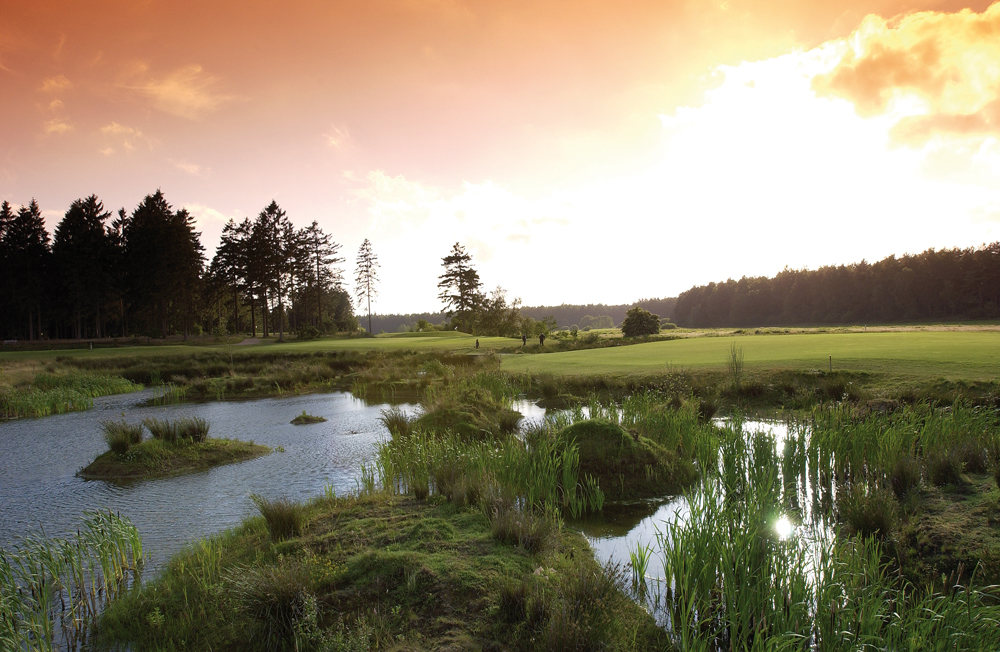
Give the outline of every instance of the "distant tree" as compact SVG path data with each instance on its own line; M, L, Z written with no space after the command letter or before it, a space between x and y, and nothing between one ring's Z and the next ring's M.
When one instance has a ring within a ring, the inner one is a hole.
M377 273L379 265L377 256L372 250L370 241L366 238L360 247L356 261L355 290L355 295L359 302L366 301L368 320L368 333L372 334L371 319L371 300L377 296L378 292L377 287L379 280Z
M462 332L471 332L475 324L475 317L483 301L481 290L482 285L478 273L472 265L471 257L459 243L455 243L450 254L441 260L445 271L439 278L438 288L440 289L439 297L444 303L447 316L452 318Z
M658 315L653 314L646 310L637 306L629 310L621 325L622 334L626 337L634 337L659 333L660 327L660 319Z
M339 265L345 261L344 257L338 255L341 248L340 244L332 240L329 235L323 232L315 220L311 225L300 232L304 255L306 256L309 273L304 274L307 290L311 289L316 302L316 327L322 329L322 291L335 287L339 287L343 281L342 277L343 273Z
M114 276L113 241L105 229L105 221L112 216L94 194L86 198L74 201L55 230L52 249L56 283L65 304L66 314L72 326L74 336L80 340L88 330L98 338L103 336L102 322L107 317L105 307L113 300ZM93 320L93 331L84 324L84 317Z
M9 279L11 287L11 303L18 317L27 328L23 332L18 326L11 324L15 333L26 333L29 341L42 336L42 311L43 299L47 295L46 288L50 259L49 238L40 209L33 198L28 206L22 206L12 218L6 217L7 223L3 236L3 247L7 254Z
M194 219L184 208L174 212L158 189L154 194L146 196L125 223L123 233L130 300L130 305L147 332L160 331L162 337L166 337L172 330L180 330L186 337L195 319L204 257L199 232L194 231Z
M498 286L492 293L483 300L477 317L476 330L478 334L506 337L518 336L521 323L520 306L520 299L515 299L508 304L506 297L506 291Z
M286 213L273 199L270 204L262 210L253 224L250 242L250 256L252 276L264 291L264 314L268 314L268 293L277 303L277 313L275 317L278 324L279 341L283 341L285 315L284 310L284 301L287 294L291 289L297 277L304 273L307 262L302 235L295 230ZM265 315L264 335L267 336L267 324Z

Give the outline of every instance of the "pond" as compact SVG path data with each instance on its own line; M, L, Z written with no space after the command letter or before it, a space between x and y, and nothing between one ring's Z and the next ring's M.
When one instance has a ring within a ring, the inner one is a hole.
M190 541L236 526L255 510L248 496L253 492L270 499L284 497L299 501L320 495L328 484L340 494L355 489L361 466L373 456L375 441L388 434L379 420L383 404L367 404L347 393L319 394L238 402L218 402L150 407L140 405L154 394L154 389L138 393L98 398L90 411L0 423L0 545L41 527L48 536L62 536L74 531L85 510L112 510L130 518L142 535L151 568L155 570ZM199 417L209 421L211 437L252 440L278 450L267 456L190 475L122 484L82 480L74 475L106 449L99 422L119 418L124 414L129 423L152 417L163 419ZM301 426L291 426L290 421L303 411L326 418L328 422ZM413 413L416 406L402 405L403 410Z

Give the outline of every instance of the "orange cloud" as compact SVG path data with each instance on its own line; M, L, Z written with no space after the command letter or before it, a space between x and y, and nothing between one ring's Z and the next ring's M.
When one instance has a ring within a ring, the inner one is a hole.
M120 124L115 121L99 129L103 135L122 139L122 146L129 151L133 150L137 144L144 144L151 149L153 145L153 141L139 130L135 128Z
M213 90L218 82L217 78L204 71L200 65L193 64L182 67L163 77L150 76L146 64L137 64L134 68L131 76L135 81L122 86L152 100L154 107L167 113L191 119L197 119L215 110L221 105L236 98L230 95L218 93Z
M48 120L44 125L44 130L47 135L57 134L63 134L72 130L73 126L60 119Z
M813 79L813 89L821 95L842 97L851 101L859 115L870 116L893 112L899 114L892 136L899 142L919 144L938 134L983 135L1000 133L1000 1L980 13L965 9L956 13L922 12L888 20L875 16L867 17L860 28L846 41L846 53L831 71Z
M59 75L57 76L48 78L44 80L38 90L42 92L58 92L72 87L72 83L63 75Z

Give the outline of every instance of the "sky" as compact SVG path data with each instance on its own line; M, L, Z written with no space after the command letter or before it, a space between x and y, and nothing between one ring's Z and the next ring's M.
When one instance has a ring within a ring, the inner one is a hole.
M436 311L441 260L458 241L471 253L486 290L501 286L525 304L626 303L649 297L667 297L708 282L915 253L931 248L972 247L1000 240L1000 2L938 0L504 0L235 1L143 0L0 0L0 198L18 206L37 198L51 231L74 199L96 194L110 210L131 209L155 189L194 215L210 260L225 221L256 216L273 198L299 227L315 221L341 245L349 291L360 243L368 237L381 265L377 313Z

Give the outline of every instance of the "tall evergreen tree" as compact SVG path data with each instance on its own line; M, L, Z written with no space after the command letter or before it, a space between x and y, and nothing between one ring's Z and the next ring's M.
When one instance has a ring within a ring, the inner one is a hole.
M372 250L370 241L366 238L359 249L358 256L356 260L355 293L359 302L363 300L367 303L368 325L368 333L372 334L371 319L371 300L378 295L377 287L379 280L377 273L379 265L377 256Z
M151 332L158 328L164 339L173 329L180 329L186 337L194 319L203 262L203 248L200 243L200 234L194 230L194 220L184 208L175 213L160 190L153 194L146 196L129 218L124 228L125 254L131 306L145 327L146 332Z
M473 266L471 257L459 243L455 243L449 255L443 258L442 262L445 272L439 278L438 287L440 291L438 298L444 302L446 314L457 322L458 328L464 332L471 332L475 322L475 316L483 301L479 275Z
M253 231L251 239L251 265L265 290L264 301L267 306L267 291L278 302L278 320L279 341L283 341L284 327L284 300L297 275L301 273L304 265L303 246L300 235L294 228L284 211L274 200L260 213L253 225ZM265 321L265 336L267 326Z
M84 332L92 332L95 337L103 337L102 321L106 318L105 306L112 298L113 278L112 242L105 230L104 223L111 215L94 194L86 198L74 201L55 230L52 247L55 282L65 303L65 315L69 317L74 337L78 339L84 337ZM84 323L84 318L92 319L92 328Z
M9 265L8 269L12 291L11 302L20 324L27 328L22 331L19 326L12 325L14 333L25 333L30 341L42 336L42 307L46 289L50 254L49 237L37 202L33 198L28 206L22 206L6 227L3 240Z
M344 257L338 255L341 248L340 244L332 240L330 236L322 231L314 220L311 225L301 231L300 236L308 270L303 276L306 285L305 294L311 294L315 297L316 317L315 327L322 328L322 296L324 291L342 284L342 271L339 265L346 261Z

